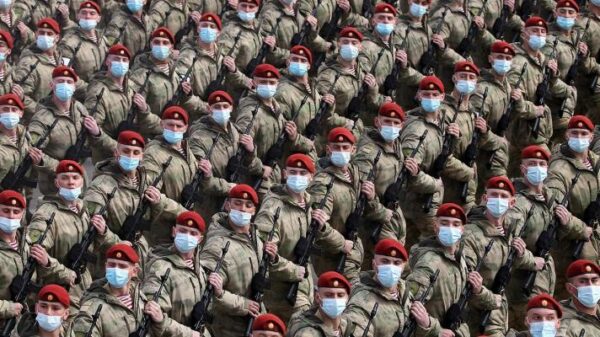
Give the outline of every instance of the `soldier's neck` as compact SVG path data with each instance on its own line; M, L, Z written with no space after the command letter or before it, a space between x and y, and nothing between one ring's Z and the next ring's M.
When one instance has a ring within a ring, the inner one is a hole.
M470 95L466 94L463 95L463 101L462 99L461 106L457 108L461 110L463 109L467 109L468 107ZM456 89L452 91L452 94L451 94L454 99L456 99L457 104L460 99L461 93L459 93Z
M2 231L0 231L0 240L5 241L3 242L10 243L16 241L17 230L11 233L8 233L8 234Z
M526 42L522 44L522 46L523 48L529 56L535 59L539 59L540 53L539 51L534 50L531 48L530 47L527 42Z
M61 332L61 330L60 328L55 330L56 331L49 332L39 328L38 331L38 335L41 337L59 337Z
M304 202L304 197L303 193L297 193L286 187L286 190L288 193L292 198L293 199L298 202Z
M589 156L588 150L584 151L586 152L580 153L573 151L571 151L576 159L582 162L588 160Z
M409 13L410 20L414 23L421 23L422 21L422 17L420 17L414 16Z
M53 57L55 53L55 48L57 47L52 47L54 48L51 48L47 50L42 52L42 54L46 54L45 55Z
M198 39L198 41L200 49L205 50L207 50L211 52L214 52L216 48L216 44L214 43L205 43Z
M437 124L440 122L439 111L440 110L436 110L436 111L430 113L426 113L424 116L425 120L431 123Z
M141 19L142 18L143 10L140 10L140 11L134 13L130 13L133 14L131 15L139 19Z
M85 31L84 29L84 34L89 37L91 38L95 38L96 36L96 31L97 30L93 29L89 31Z
M573 297L573 302L578 312L581 312L585 314L590 315L595 317L596 316L597 306L593 307L594 308L589 308L581 304L577 298L575 297Z
M492 71L492 72L494 79L500 82L503 82L505 78L505 75L501 75L497 73L494 71Z
M121 88L123 87L124 77L116 77L111 75L109 71L109 75L114 84Z
M238 226L234 224L229 220L228 219L229 225L233 230L233 232L237 233L238 234L249 234L250 232L250 225L242 227Z
M343 59L340 56L339 61L340 65L344 68L349 69L354 69L356 64L356 62L355 60L347 61Z
M194 260L195 249L189 252L185 253L183 253L178 251L178 255L185 261L186 260Z
M54 95L52 96L52 100L56 107L60 109L61 112L65 112L70 110L69 109L71 104L71 99L68 99L70 100L64 102L59 99Z
M572 31L573 30L560 30L560 35L565 36L570 36Z
M123 288L114 288L111 286L109 286L109 290L110 294L116 297L123 296L129 294L130 285L129 281Z
M182 148L182 142L177 142L179 143L171 144L170 143L170 147L176 150L178 150Z
M335 318L337 319L332 319L325 314L321 312L321 309L319 309L316 314L322 321L324 325L330 327L332 330L337 331L340 329L341 321L341 317Z
M0 126L0 133L5 135L9 137L9 138L16 137L17 135L17 128L9 129L5 128L1 123Z
M385 35L379 34L376 32L375 32L380 39L384 42L386 43L390 40L390 36L392 35Z
M544 194L543 193L543 183L541 183L538 185L534 185L529 183L525 177L525 179L524 181L528 188L529 192L540 195Z
M490 212L487 211L484 213L487 220L497 228L504 227L504 220L505 216L503 215L498 218L493 217Z
M297 83L306 84L308 83L308 77L306 74L305 76L297 77L299 76L294 77L294 79Z

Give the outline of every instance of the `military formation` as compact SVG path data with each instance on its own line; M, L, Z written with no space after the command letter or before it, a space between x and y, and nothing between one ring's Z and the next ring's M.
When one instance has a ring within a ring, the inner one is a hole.
M600 337L600 0L123 0L0 0L0 337L495 337Z

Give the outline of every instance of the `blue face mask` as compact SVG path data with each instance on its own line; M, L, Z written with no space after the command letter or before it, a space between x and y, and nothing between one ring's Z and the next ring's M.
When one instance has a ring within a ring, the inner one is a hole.
M54 37L42 35L41 35L37 37L36 42L36 46L43 51L45 51L53 47L54 45Z
M291 175L287 177L286 182L286 186L291 190L296 193L301 193L305 191L309 184L309 180L307 176L295 175Z
M217 40L217 30L215 29L210 28L206 27L201 27L199 31L199 35L201 42L206 43L211 43Z
M75 89L73 85L66 83L57 83L55 87L55 94L58 99L64 102L65 102L71 99L74 93Z
M494 70L497 74L504 75L511 69L512 62L507 60L500 60L498 59L493 61L493 65L492 66Z
M476 82L474 81L460 80L458 80L456 86L457 89L460 93L465 94L470 94L474 92L476 87Z
M229 218L233 224L239 227L244 227L249 225L251 221L252 215L253 214L232 209L229 213Z
M193 236L188 234L178 233L177 233L175 237L174 243L178 251L182 253L187 253L194 250L198 245L199 241L198 237Z
M60 316L51 316L40 313L36 313L36 321L41 329L48 332L52 332L60 328L62 323L62 317Z
M330 157L331 163L337 167L344 167L349 164L351 157L351 156L350 152L338 151L332 151L332 152Z
M6 59L6 55L8 54L4 53L0 53L0 62L4 62Z
M0 9L8 9L12 3L12 0L0 0Z
M164 129L163 132L163 138L170 144L175 144L181 142L183 139L184 133L182 132L176 132L168 129Z
M410 6L410 14L414 17L422 17L426 13L428 8L426 6L422 6L418 4L414 3L413 2Z
M568 145L570 149L578 153L583 153L589 148L590 142L589 138L582 138L570 137L568 140Z
M308 70L308 64L306 63L294 62L290 62L288 69L289 73L293 76L300 77L304 77L306 74Z
M221 110L216 109L212 110L212 117L215 121L218 124L223 126L227 124L230 118L231 110L232 109L227 109Z
M113 61L112 63L111 61L111 67L110 69L112 76L120 78L125 76L127 74L129 67L129 63L125 62L117 62Z
M329 317L333 319L337 318L342 314L346 307L347 300L344 298L324 298L322 301L321 308L324 313Z
M350 44L343 44L340 48L340 56L346 61L351 61L357 58L359 53L359 52L358 48Z
M386 125L383 125L379 131L379 132L382 137L386 142L390 143L396 140L399 136L399 134L401 130L399 127L395 127Z
M557 16L556 22L560 29L561 28L563 30L567 30L571 29L574 25L575 23L575 19L573 18L569 18L561 16Z
M381 265L377 266L377 278L381 285L387 288L391 288L396 285L397 285L399 280L402 273L402 268L398 266L391 264L387 264L385 265Z
M73 201L79 197L81 193L81 188L70 189L61 187L59 190L59 195L64 199L67 201Z
M127 0L127 7L132 13L136 13L140 11L141 10L143 6L143 2L139 0Z
M260 84L262 85L257 85L256 91L259 97L266 99L272 98L275 94L277 89L277 85L264 85Z
M595 308L600 300L600 286L594 285L586 286L577 288L578 293L577 296L579 302L588 308Z
M97 21L95 20L80 19L79 22L79 26L85 31L90 31L94 29L97 25Z
M119 165L124 171L129 172L130 172L136 169L139 165L140 159L136 158L131 158L126 156L120 155L118 161Z
M126 285L129 280L129 269L111 268L106 268L106 273L105 275L108 282L113 288L121 289Z
M457 243L460 239L462 235L462 231L458 228L447 226L440 226L439 229L438 238L441 243L445 246L448 247L452 246Z
M11 219L4 217L0 217L0 230L5 233L8 234L14 233L20 226L21 220L19 219Z
M421 107L427 112L434 112L438 110L441 104L441 100L439 99L424 98L422 99L421 100Z
M531 35L528 42L529 46L534 50L538 50L542 48L543 48L546 43L546 38L541 36L535 35Z
M256 15L256 12L250 12L238 11L237 16L238 14L239 19L243 21L244 22L248 22L254 20Z
M487 201L486 205L487 209L494 218L499 218L503 215L505 214L509 207L509 200L505 198L489 198Z
M168 46L157 45L153 45L151 50L153 57L159 60L164 60L168 58L170 54L170 47Z
M4 114L0 114L0 123L7 129L14 129L18 124L20 120L20 118L18 114L14 113L2 113Z
M538 185L544 181L546 179L547 175L547 167L535 166L530 166L532 167L527 167L526 177L527 181L533 185Z
M383 36L387 36L391 34L393 32L394 28L394 24L388 23L390 24L378 23L377 23L375 28L377 32L378 33Z
M557 331L555 326L557 322L553 321L544 321L540 322L533 322L529 324L529 331L532 337L555 337Z

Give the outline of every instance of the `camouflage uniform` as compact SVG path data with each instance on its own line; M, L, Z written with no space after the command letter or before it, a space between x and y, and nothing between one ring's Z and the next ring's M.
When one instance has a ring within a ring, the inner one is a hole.
M318 308L316 306L312 308L296 315L292 317L288 325L288 331L286 336L291 337L326 337L349 336L354 332L355 325L347 321L342 315L341 323L339 331L335 331L324 324L321 318L322 313L318 312Z
M40 328L36 321L36 314L33 312L26 312L19 320L11 336L26 337L36 337L41 336L40 332ZM71 337L72 335L71 328L72 330L72 323L69 321L63 321L59 335L59 337Z
M69 66L74 69L78 76L80 81L88 82L92 77L101 67L106 57L109 46L100 31L96 30L95 31L97 41L89 37L80 27L69 30L62 37L58 47L61 51L61 57L69 59Z
M222 32L218 40L218 44L224 55L227 55L234 46L234 42L235 38L241 29L242 32L240 38L234 52L230 55L235 59L236 66L240 71L245 72L246 67L252 58L254 58L258 53L262 45L262 37L257 28L258 22L256 19L251 23L242 22L236 15L224 25ZM226 90L229 92L234 92L230 90Z
M11 314L13 301L9 287L12 281L17 275L21 275L27 260L28 248L25 241L17 231L17 235L16 239L19 244L19 250L14 250L8 243L3 240L0 240L0 261L3 266L0 279L0 326L4 326L6 320L15 316Z
M175 62L171 57L168 63L170 71L166 74L161 70L153 60L150 53L144 53L137 58L130 72L130 78L134 83L134 90L137 92L144 90L144 96L149 107L149 111L160 116L166 104L178 88L180 80L175 70ZM142 88L148 75L150 73L145 89Z
M596 317L579 312L576 308L573 299L568 299L560 302L563 310L563 316L561 320L561 325L557 333L567 337L578 337L582 329L585 329L586 336L594 336L600 334L600 321L598 317L599 307L596 308Z
M24 126L18 125L16 129L17 137L17 142L13 143L10 138L0 133L0 181L2 181L8 172L14 172L28 154L28 151L31 146L31 141L29 133L26 130Z
M126 46L132 55L134 55L145 49L149 43L152 27L148 16L142 14L141 20L136 17L130 12L126 6L120 8L115 10L110 21L107 25L104 33L108 43L111 46L120 43Z
M179 30L183 28L186 23L191 12L191 5L188 1L162 0L158 0L156 1L152 1L148 14L153 29L160 27L167 27L175 35Z

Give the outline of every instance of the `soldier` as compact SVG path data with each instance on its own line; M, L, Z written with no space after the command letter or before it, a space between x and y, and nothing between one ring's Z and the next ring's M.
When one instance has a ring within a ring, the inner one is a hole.
M527 307L527 313L524 319L525 324L528 326L528 331L518 332L511 329L506 335L506 337L560 337L564 336L557 332L561 324L562 313L562 309L560 305L551 295L542 293L529 300Z
M41 3L37 3L37 1L29 0L25 1L15 1L15 12L17 17L24 18L30 17L29 22L24 22L25 25L32 27L39 23L41 19L55 17L59 18L60 24L63 25L67 24L69 19L69 8L67 4L56 1L52 1Z
M148 49L147 46L152 29L149 16L146 15L144 11L146 0L128 0L119 8L115 8L111 18L106 27L104 34L107 40L107 44L110 46L117 44L123 44L129 50L132 55L136 55L143 50Z
M482 285L483 277L476 271L469 272L466 259L459 247L464 228L466 217L461 207L455 204L448 203L440 206L437 211L435 222L435 236L422 241L411 249L409 264L412 271L406 279L407 288L414 298L420 298L430 284L431 277L437 270L441 271L431 293L424 299L428 301L425 306L430 316L430 325L433 334L441 334L441 336L458 336L469 337L469 327L463 322L456 331L442 328L439 324L449 307L458 300L464 287L469 283L473 291L473 295L469 300L469 304L477 308L484 310L496 308L500 305L499 299Z
M226 243L230 243L229 251L226 255L219 273L212 273L208 279L214 288L214 294L213 311L214 319L209 326L210 335L225 337L238 336L244 333L249 315L255 317L264 310L262 304L249 298L255 288L255 284L263 281L255 277L262 259L262 255L266 252L274 262L277 255L277 245L272 242L266 242L264 250L262 241L258 239L255 226L251 222L259 202L257 193L248 185L240 184L231 189L224 208L229 213L221 212L213 216L200 258L204 266L210 270L214 270L216 263L220 259L222 250ZM269 268L276 268L278 263L273 263Z
M175 224L171 229L171 235L174 239L171 245L156 246L152 251L152 259L148 263L148 268L142 289L147 297L151 298L160 286L162 276L170 269L169 282L165 283L164 287L157 302L164 313L174 321L172 327L176 330L178 335L187 336L201 337L200 333L188 327L195 313L194 306L200 300L207 285L207 277L199 259L200 249L197 249L201 243L206 230L205 223L201 216L195 212L187 211L180 214L177 218Z
M168 0L159 0L155 1L151 1L150 9L147 12L151 22L152 27L166 27L170 32L176 33L189 23L188 19L193 9L193 3L187 1L183 2ZM199 14L196 11L195 14Z
M41 288L37 296L37 301L35 304L35 313L26 313L19 322L16 328L16 335L13 330L13 336L26 337L36 337L40 336L53 337L67 337L71 336L71 323L68 319L71 312L69 293L61 286L54 284L49 284Z
M13 80L15 75L13 66L14 62L17 58L12 54L15 52L14 47L14 41L9 31L0 30L0 94L7 94L14 90L18 91L23 89ZM12 63L8 60L14 61Z
M362 336L369 320L369 314L376 302L379 306L377 314L371 323L367 336L380 337L386 337L393 336L396 331L400 331L407 322L409 314L413 316L419 330L418 334L425 336L438 336L429 333L433 327L426 309L421 302L415 301L410 304L404 282L400 277L408 260L408 255L403 245L398 241L391 239L383 239L377 243L374 249L375 256L372 261L372 271L361 273L360 281L354 284L349 302L343 316L347 321L356 323L357 327L355 331L355 336Z
M273 314L263 314L256 317L252 327L252 337L282 337L286 336L286 327L284 322L280 318Z
M351 286L344 276L333 271L329 271L321 274L318 279L317 286L314 297L315 306L308 310L294 316L289 323L289 330L287 336L292 337L316 337L339 336L350 336L353 331L354 325L342 316L347 304L351 288Z
M600 296L600 267L594 262L587 260L577 260L570 264L566 272L568 281L566 286L571 298L560 302L565 313L559 330L560 334L566 337L577 337L584 328L586 332L586 336L594 336L600 333L600 320L598 315Z
M34 41L34 34L26 25L22 20L27 20L27 18L21 17L16 14L15 7L15 3L12 1L8 1L0 6L0 17L4 18L0 22L0 30L4 31L9 35L14 34L15 42L18 46L13 50L12 60L16 60L24 46Z

